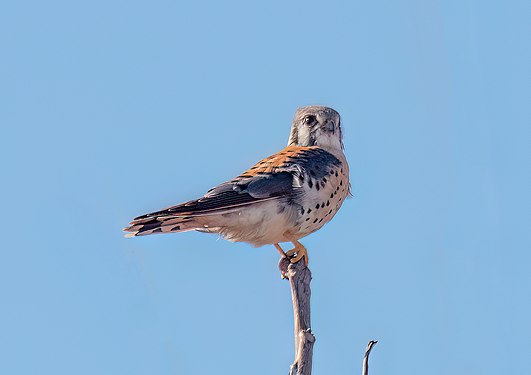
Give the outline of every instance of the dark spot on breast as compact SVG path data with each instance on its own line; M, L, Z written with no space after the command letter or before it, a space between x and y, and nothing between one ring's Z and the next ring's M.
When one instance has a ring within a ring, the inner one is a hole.
M318 210L320 206L318 203L315 207L316 210Z
M305 219L305 221L309 221L311 219L309 217Z
M325 186L325 182L321 182L321 187L324 188Z
M302 216L305 212L304 207L301 207L300 212Z
M323 182L326 183L327 181L327 179L325 178L323 178Z
M313 222L314 223L316 223L318 221L317 217Z
M339 185L336 189L336 192L339 191L340 187L339 189Z
M318 182L316 182L315 186L318 191L320 190L320 187Z
M313 183L311 179L311 177L308 181L308 185L311 189L313 187Z
M180 226L176 226L172 228L171 231L179 230L182 228Z
M338 177L338 173L336 169L335 174L335 176Z
M307 213L310 213L312 211L310 207L307 211Z
M319 221L320 224L322 222L324 218L321 218Z
M343 180L340 180L340 186L344 185L343 184Z
M330 201L327 201L326 206L329 206L330 205Z
M327 213L330 214L331 214L333 210L331 210Z
M321 208L324 208L325 204L324 201L321 205Z
M333 192L330 196L331 200L334 196L334 193Z

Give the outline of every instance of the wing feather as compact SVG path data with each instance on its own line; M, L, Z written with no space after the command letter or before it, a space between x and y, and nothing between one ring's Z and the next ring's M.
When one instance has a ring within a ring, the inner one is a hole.
M232 180L219 185L211 189L201 198L137 217L130 223L133 225L153 223L149 220L156 218L161 221L171 218L182 218L187 219L195 217L229 212L242 207L269 200L287 198L294 198L300 191L300 187L308 171L312 176L319 175L326 171L318 169L320 165L335 165L342 164L332 155L317 147L288 146L280 152L262 160L248 170Z
M149 218L161 216L187 216L192 217L223 212L244 206L260 202L279 198L291 194L293 190L293 175L287 172L281 172L272 174L265 176L259 176L237 179L224 183L212 189L201 198L177 205L169 207L163 210L140 216L134 219L133 223L138 222Z

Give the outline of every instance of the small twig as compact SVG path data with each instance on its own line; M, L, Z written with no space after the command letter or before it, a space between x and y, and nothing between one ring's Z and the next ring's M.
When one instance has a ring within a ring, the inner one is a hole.
M368 368L369 356L371 351L373 347L378 341L371 340L368 344L366 349L363 361L363 366L362 375L368 375Z
M293 265L288 258L284 257L279 260L279 268L283 278L289 279L292 295L292 299L294 314L295 358L290 368L289 375L311 375L312 367L312 357L315 338L311 330L310 313L310 302L311 292L310 288L311 276L311 272L302 260Z

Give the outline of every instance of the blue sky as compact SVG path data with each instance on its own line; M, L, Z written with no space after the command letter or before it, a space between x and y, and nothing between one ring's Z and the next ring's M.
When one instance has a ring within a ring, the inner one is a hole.
M0 270L0 372L4 374L285 374L293 357L292 316L288 282L280 280L275 248L233 244L199 233L124 239L120 229L134 216L200 196L209 188L236 175L256 161L285 147L294 110L301 105L322 104L336 108L343 117L346 151L350 162L353 196L329 225L302 241L310 251L313 276L312 318L315 335L314 373L360 374L362 354L369 339L380 340L371 356L371 374L531 374L531 234L531 154L531 91L530 4L526 1L463 1L281 2L63 1L15 1L0 5L0 100L3 230Z

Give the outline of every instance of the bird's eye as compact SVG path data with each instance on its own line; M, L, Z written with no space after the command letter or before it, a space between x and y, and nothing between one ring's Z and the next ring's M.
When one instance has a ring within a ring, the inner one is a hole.
M312 125L316 121L316 117L312 115L311 115L304 117L304 124L308 125Z

